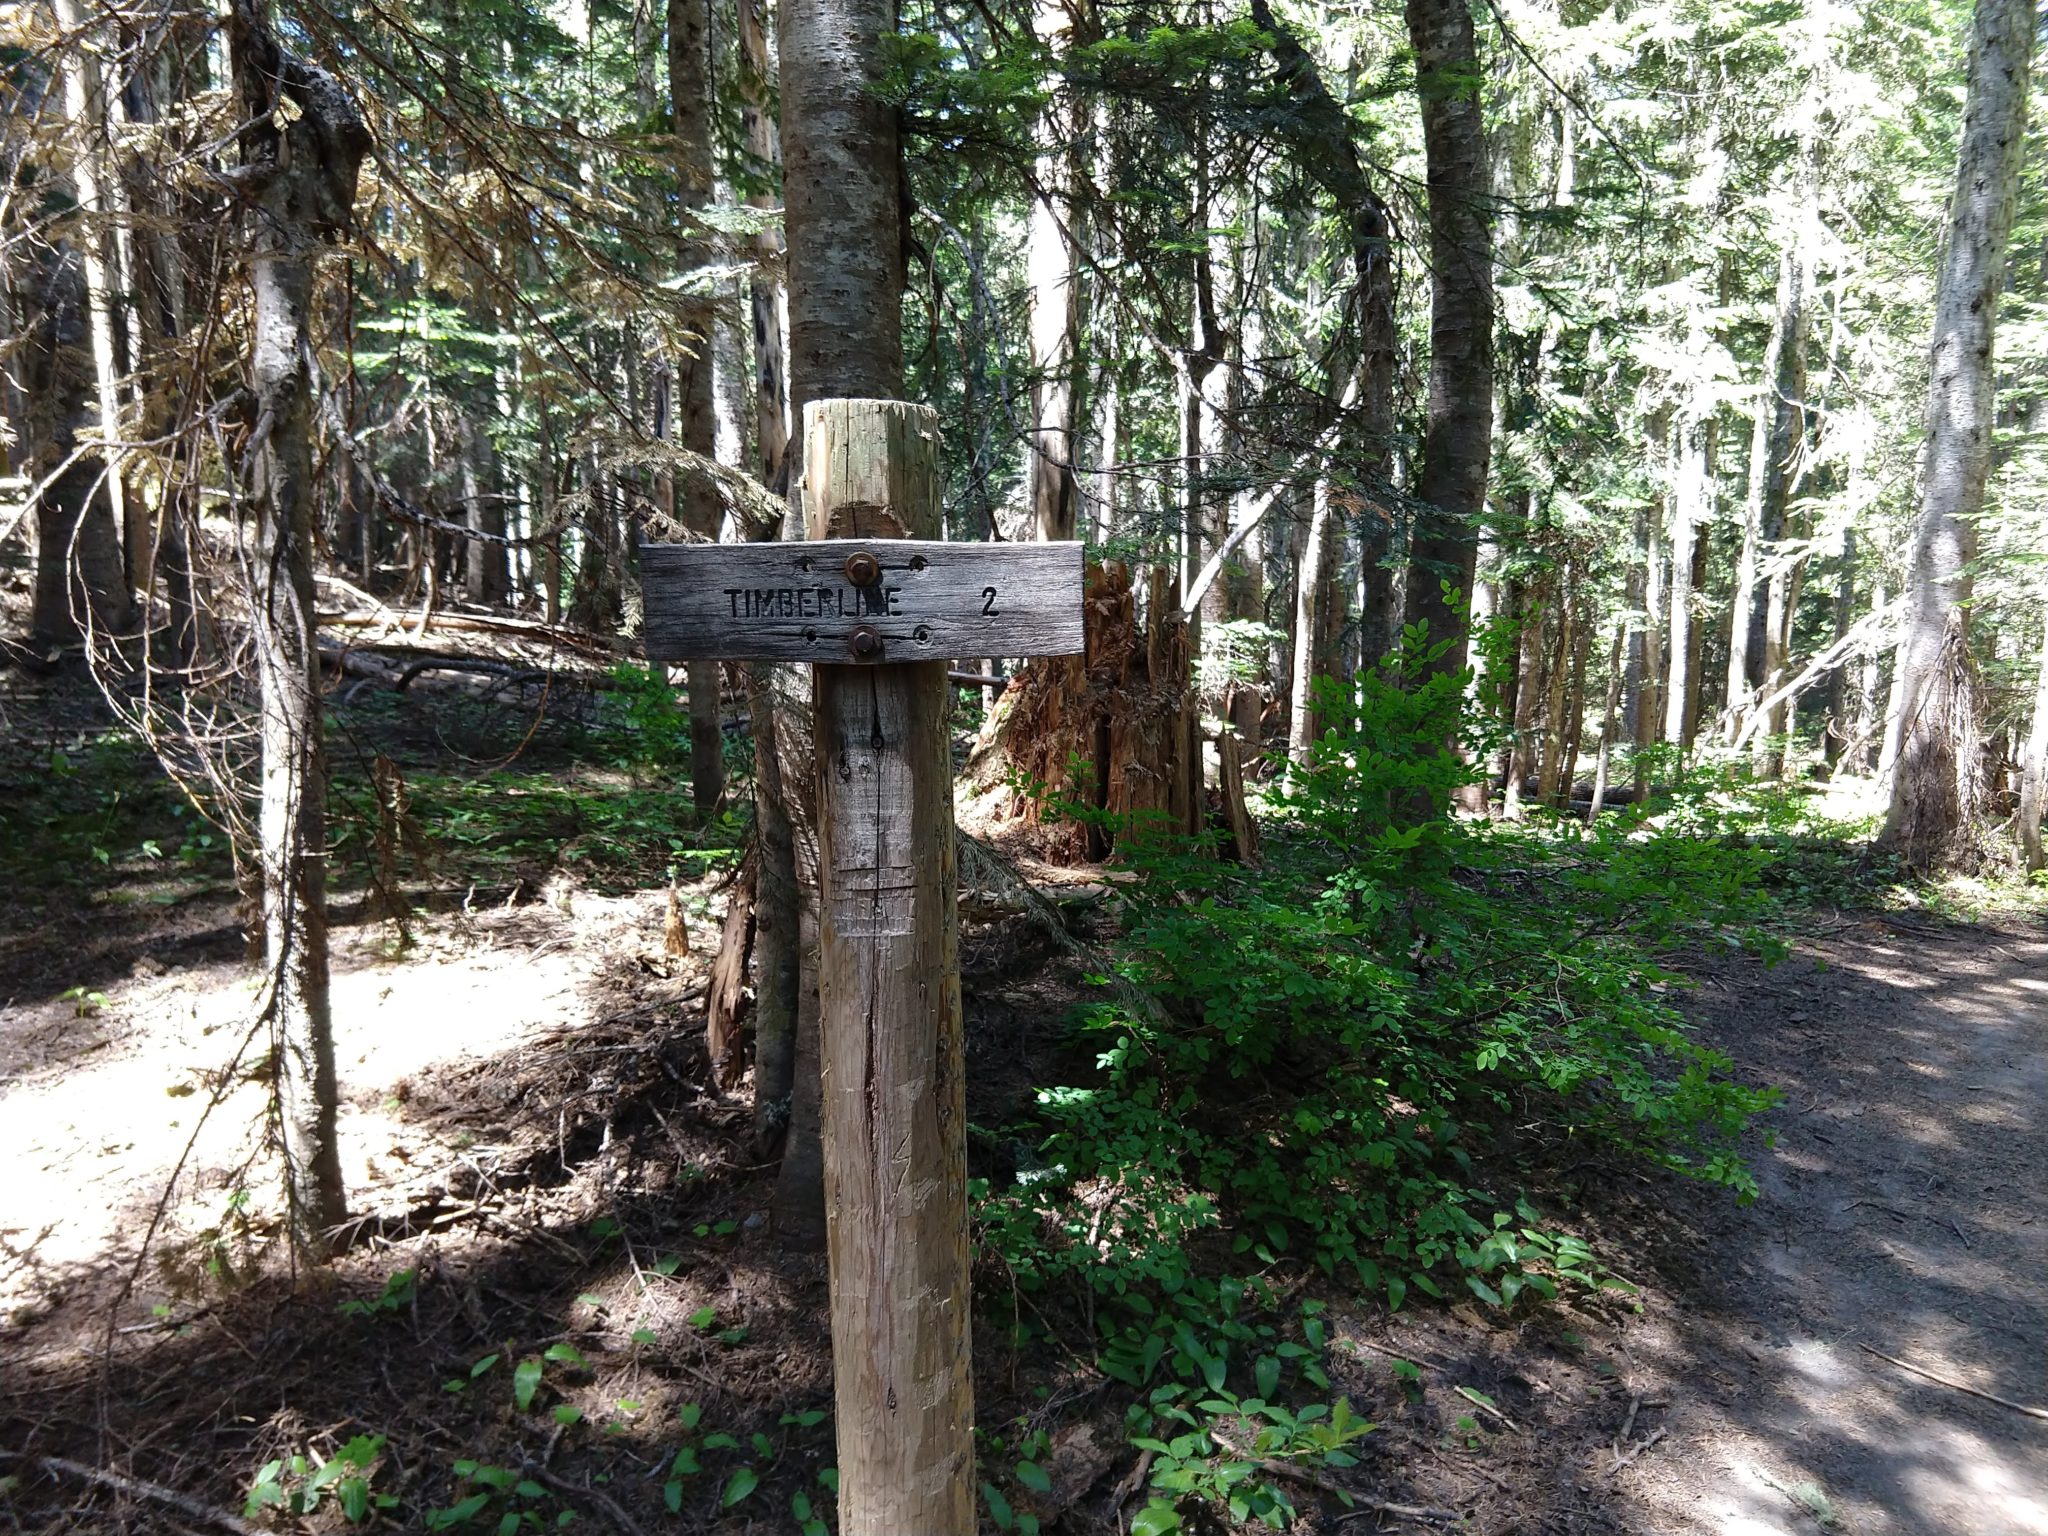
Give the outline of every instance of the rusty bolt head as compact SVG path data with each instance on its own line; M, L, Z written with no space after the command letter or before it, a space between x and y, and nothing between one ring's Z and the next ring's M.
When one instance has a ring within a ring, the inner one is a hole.
M848 556L844 567L847 578L856 586L865 588L874 585L881 577L881 568L878 560L871 552L859 551Z
M849 635L847 644L850 653L856 660L873 660L881 654L883 647L882 635L872 626L864 624L855 627Z

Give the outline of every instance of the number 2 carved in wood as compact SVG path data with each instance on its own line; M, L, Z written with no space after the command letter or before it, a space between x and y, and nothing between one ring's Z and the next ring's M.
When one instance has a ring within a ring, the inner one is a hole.
M997 589L991 585L982 589L983 603L981 614L985 616L994 616L996 612L993 606L997 595Z

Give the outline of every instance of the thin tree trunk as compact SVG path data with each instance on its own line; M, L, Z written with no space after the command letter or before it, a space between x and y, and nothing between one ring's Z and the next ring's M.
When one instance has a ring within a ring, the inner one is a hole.
M1781 537L1796 450L1803 434L1809 274L1804 240L1781 254L1774 322L1762 367L1760 393L1754 413L1743 534L1730 613L1730 639L1727 684L1726 736L1731 741L1741 728L1745 702L1772 670L1768 637L1775 632L1756 601L1760 557L1765 546ZM1782 608L1783 574L1775 571L1769 580Z
M1289 759L1297 768L1306 766L1318 734L1312 687L1318 674L1318 640L1323 630L1323 608L1332 595L1327 570L1330 560L1330 537L1333 520L1328 475L1319 473L1315 480L1311 516L1297 570L1293 660L1291 669Z
M1948 234L1937 283L1928 412L1928 447L1886 738L1890 793L1886 823L1878 841L1915 869L1975 863L1974 828L1981 768L1974 750L1975 697L1968 657L1970 567L1992 449L1995 319L2011 233L2036 25L2035 8L2022 0L1977 0L1970 45L1967 102Z
M679 261L684 274L702 274L716 254L701 212L711 202L715 176L711 114L709 29L703 0L668 0L668 74L682 230ZM698 279L686 285L682 320L690 334L689 352L675 361L676 427L680 447L709 460L718 451L714 391L715 300ZM687 664L693 803L699 818L710 818L724 794L724 771L720 703L722 666L714 660L694 660ZM679 519L690 533L716 540L722 511L715 486L708 475L693 471L681 477Z
M1564 732L1560 757L1560 769L1554 804L1561 808L1568 808L1575 790L1577 766L1581 751L1585 710L1586 674L1594 628L1583 615L1577 623L1564 714Z
M254 0L235 0L229 24L235 80L243 120L241 180L259 215L248 226L254 304L250 364L255 535L245 558L261 697L260 861L279 1123L294 1238L307 1252L321 1252L325 1232L346 1214L336 1127L338 1097L329 1005L325 880L326 783L313 583L312 435L316 404L309 364L313 252L347 228L368 136L339 82L281 50ZM282 130L274 104L281 89L300 111Z
M1507 773L1503 791L1503 816L1510 821L1522 821L1525 786L1536 754L1535 727L1539 706L1547 688L1547 653L1543 646L1544 612L1552 582L1541 577L1527 585L1517 618L1518 638L1517 683Z
M788 490L786 460L789 433L784 349L786 293L780 272L783 253L781 235L771 227L754 236L755 269L748 283L753 330L755 406L754 446L758 473L764 485L780 495ZM747 156L748 206L765 210L779 207L778 183L780 148L776 124L769 110L776 73L761 15L765 0L736 0L741 59L739 72L742 130Z
M1603 810L1608 791L1611 750L1618 721L1618 705L1624 684L1624 661L1625 637L1633 627L1633 619L1625 616L1618 626L1608 661L1608 682L1604 701L1600 739L1597 751L1594 780L1588 816L1588 826L1595 824Z
M121 369L114 324L114 294L126 290L113 257L119 210L111 205L122 185L104 161L109 122L107 101L94 38L89 37L80 0L54 0L58 22L75 41L65 52L64 82L67 113L80 140L69 171L81 212L75 240L83 263L96 387L97 425L103 442L114 444L122 440ZM130 591L147 593L151 582L148 557L153 543L140 517L139 504L131 513L117 457L108 458L103 492L125 556L125 581Z
M2044 804L2048 804L2048 599L2043 602L2044 634L2030 730L2024 754L2018 804L2017 829L2023 867L2030 873L2044 868L2043 831Z
M1076 537L1079 491L1075 467L1075 371L1078 365L1081 315L1079 254L1072 192L1080 179L1075 112L1063 89L1054 88L1040 114L1035 190L1027 219L1025 263L1029 309L1029 361L1033 409L1027 479L1036 536L1043 540L1064 540ZM1060 0L1038 0L1032 24L1040 45L1055 54L1066 45L1072 24L1070 8Z
M1665 638L1668 666L1664 706L1663 740L1687 752L1690 748L1691 707L1696 697L1692 675L1697 653L1693 632L1694 569L1697 545L1711 511L1712 484L1711 455L1712 423L1690 412L1675 426L1675 482L1672 495L1669 604Z
M1830 777L1839 769L1843 752L1849 740L1850 673L1846 664L1835 668L1830 677L1826 723L1823 728L1823 757ZM1838 563L1833 632L1833 639L1839 643L1851 628L1857 566L1857 544L1853 527L1844 526Z
M1539 760L1537 797L1541 804L1556 804L1565 740L1571 661L1576 649L1576 596L1573 580L1573 562L1566 558L1559 568L1557 614L1544 701L1544 740Z

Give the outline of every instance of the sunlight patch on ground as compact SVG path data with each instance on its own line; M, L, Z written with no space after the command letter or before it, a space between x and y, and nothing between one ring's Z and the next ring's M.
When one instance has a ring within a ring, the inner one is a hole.
M0 1058L16 1065L16 1075L0 1089L0 1166L8 1169L8 1191L0 1228L0 1323L41 1315L110 1271L109 1259L128 1260L199 1117L250 1025L254 986L245 968L224 962L108 984L98 1016L84 1017L66 1000L10 1009L0 1020ZM382 957L383 935L362 931L337 933L332 991L342 1103L340 1123L345 1176L355 1196L381 1180L395 1143L420 1132L404 1125L393 1094L406 1079L434 1065L504 1052L534 1030L576 1018L578 990L606 946L646 926L648 899L586 902L573 921L545 908L504 915L529 927L538 920L560 930L559 940L500 949L486 922L465 933L423 926L420 945L399 960ZM205 1264L219 1256L205 1236L239 1218L264 1231L277 1215L276 1171L260 1150L266 1092L246 1075L265 1049L259 1039L245 1053L241 1072L196 1142L153 1263L137 1284L141 1300L206 1284Z

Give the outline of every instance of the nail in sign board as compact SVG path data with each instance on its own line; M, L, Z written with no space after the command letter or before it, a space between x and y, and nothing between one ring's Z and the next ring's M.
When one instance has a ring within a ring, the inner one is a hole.
M1083 548L1079 542L999 544L892 539L837 539L765 544L656 544L641 547L645 644L650 660L704 659L870 664L987 656L1065 655L1083 652Z

